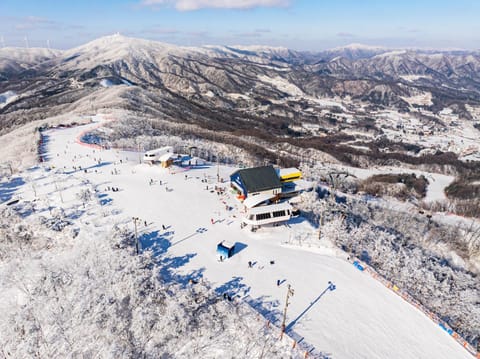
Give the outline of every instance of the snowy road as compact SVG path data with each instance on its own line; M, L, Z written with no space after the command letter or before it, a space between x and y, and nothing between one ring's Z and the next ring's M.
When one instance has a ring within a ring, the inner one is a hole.
M296 290L288 309L287 328L301 336L319 351L330 354L334 358L440 358L451 359L471 357L460 345L422 313L366 274L357 270L342 256L328 255L328 249L321 253L282 244L297 233L313 233L314 229L305 221L296 218L286 226L265 228L253 233L239 227L240 204L228 194L221 196L210 189L216 185L217 167L196 169L172 174L167 170L138 163L138 154L107 150L101 151L75 143L78 134L99 124L48 131L49 163L60 171L96 183L104 204L121 211L126 222L133 217L140 217L139 233L144 247L150 246L160 252L165 252L173 272L163 274L167 277L175 272L189 275L193 279L206 278L220 294L225 292L242 297L261 306L260 311L268 317L280 318L288 283ZM222 240L237 242L241 250L231 258L223 262L218 262L215 253L216 244ZM219 167L220 177L227 179L233 168ZM335 283L335 290L326 290L329 282ZM252 268L247 267L248 260L254 263ZM112 192L109 188L118 187L119 191ZM277 287L277 280L285 281ZM227 205L234 209L227 210Z

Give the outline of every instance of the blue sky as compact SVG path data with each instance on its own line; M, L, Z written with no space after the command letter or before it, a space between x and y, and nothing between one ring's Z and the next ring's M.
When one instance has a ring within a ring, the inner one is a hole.
M184 45L220 44L224 45L245 44L256 44L280 46L303 50L319 50L354 43L391 47L452 48L480 49L480 0L332 0L328 1L320 0L0 0L0 46L25 46L26 37L30 46L46 47L48 39L52 47L64 49L74 47L104 35L120 32L125 35Z

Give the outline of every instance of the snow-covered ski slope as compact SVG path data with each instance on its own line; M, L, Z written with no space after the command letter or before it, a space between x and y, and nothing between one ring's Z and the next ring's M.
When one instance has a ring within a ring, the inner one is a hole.
M240 228L241 204L229 193L227 179L234 168L221 166L182 170L177 168L172 171L139 163L138 153L96 149L75 142L79 134L99 124L94 123L89 125L48 131L48 164L54 167L59 177L64 172L96 183L101 197L99 201L122 212L126 221L138 216L138 228L142 246L166 255L164 262L167 267L162 272L166 280L175 280L175 273L189 274L194 281L203 278L211 282L218 292L243 298L279 327L288 283L294 290L294 295L290 300L286 324L288 333L314 346L317 352L326 353L334 358L440 358L451 359L471 357L459 344L421 312L366 274L358 270L345 259L346 255L325 245L325 250L311 250L284 244L291 238L300 234L315 234L315 229L306 221L300 218L293 219L286 225L261 229L255 233ZM237 243L237 253L229 259L219 263L215 252L217 243L223 240ZM224 194L218 194L213 189L216 185L227 189ZM224 180L224 184L217 184L217 171ZM329 282L335 285L335 290L328 290ZM113 193L112 186L120 190ZM282 282L278 287L277 280Z

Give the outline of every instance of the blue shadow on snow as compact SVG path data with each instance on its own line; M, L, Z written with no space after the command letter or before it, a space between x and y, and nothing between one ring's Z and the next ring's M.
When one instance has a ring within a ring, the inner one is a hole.
M249 246L245 244L240 242L236 242L235 244L234 251L233 255L235 255L239 253L243 250Z
M181 274L177 273L177 269L187 264L191 259L197 255L196 253L188 253L182 256L172 256L168 255L168 249L172 246L171 239L175 232L173 231L169 231L161 234L158 230L152 232L144 233L139 236L139 241L142 251L151 251L153 259L153 263L157 265L159 270L160 279L165 282L173 282L178 283L185 287L192 281L199 281L203 276L204 269L198 269L186 274ZM186 240L188 238L185 238L180 241Z
M327 288L325 288L323 292L312 302L311 302L309 306L292 321L287 325L285 331L288 332L294 327L309 310L324 296L327 291L332 291L336 289L336 287L333 283L329 282Z
M20 177L14 177L8 182L6 182L0 183L0 201L3 202L9 201L11 200L13 195L19 188L20 187L25 184L25 181Z

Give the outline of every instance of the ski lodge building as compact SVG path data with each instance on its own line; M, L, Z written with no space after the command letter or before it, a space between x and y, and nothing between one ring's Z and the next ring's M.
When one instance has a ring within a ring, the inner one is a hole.
M302 174L300 170L296 168L277 169L276 171L272 165L268 166L241 169L231 174L230 178L231 186L238 194L237 198L242 201L245 208L246 214L242 221L241 226L250 225L252 230L255 230L261 226L269 224L275 225L282 222L288 221L294 213L294 209L287 199L295 196L302 192L313 188L313 184L302 179Z
M230 177L231 185L239 194L238 198L242 200L250 196L252 196L264 194L273 197L280 194L282 191L282 184L278 175L273 166L263 166L260 167L241 169L233 173Z

